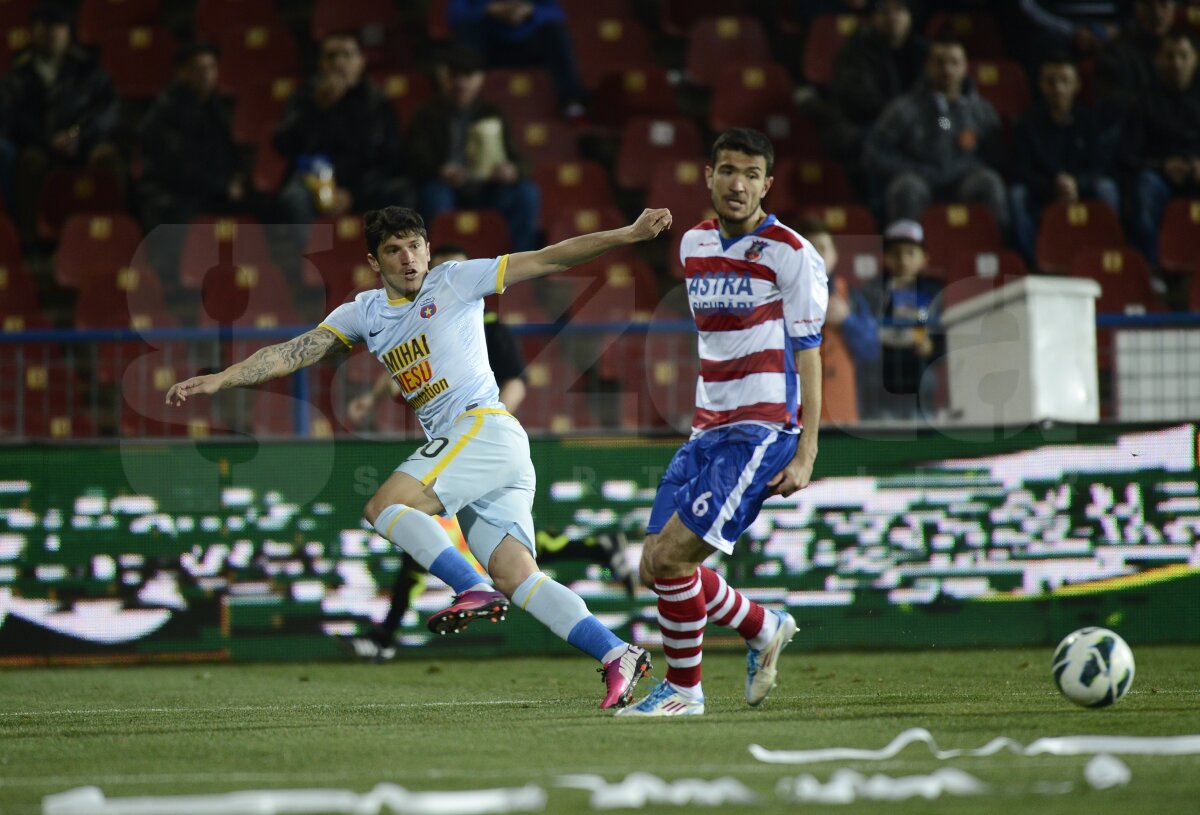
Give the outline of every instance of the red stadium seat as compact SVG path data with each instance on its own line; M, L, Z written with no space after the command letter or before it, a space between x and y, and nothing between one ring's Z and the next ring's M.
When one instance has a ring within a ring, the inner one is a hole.
M481 97L501 107L509 118L552 118L558 115L554 86L548 71L537 69L493 69L486 73Z
M824 160L828 158L818 125L792 106L789 99L788 106L768 113L763 124L763 129L774 145L776 156L786 156L796 159L807 159Z
M678 113L675 91L670 83L665 69L658 66L649 65L606 74L601 80L593 97L592 116L600 124L612 127L620 127L632 117L641 115L668 116Z
M1043 208L1034 257L1041 272L1061 274L1068 272L1075 252L1083 248L1094 247L1107 248L1124 243L1124 236L1118 217L1107 204L1099 201L1085 201L1077 203L1054 202Z
M706 18L735 15L744 15L748 13L746 0L664 0L660 5L660 23L664 33L672 37L685 37L691 32L695 24Z
M931 39L936 39L941 36L951 36L959 38L964 44L969 59L1002 59L1007 57L1011 51L1004 41L1000 26L992 15L985 13L968 13L939 11L933 14L926 25L926 34Z
M124 370L119 389L121 404L119 424L119 432L124 437L183 437L204 438L212 434L212 400L189 399L181 406L167 405L165 401L166 393L173 384L195 373L184 353L174 353L174 348L154 350L130 363Z
M1192 275L1189 286L1189 310L1193 312L1200 312L1200 259L1198 259Z
M0 0L0 30L8 30L14 27L29 27L32 11L40 4L42 0Z
M749 62L760 61L770 55L770 49L765 30L760 22L752 17L722 16L701 19L695 22L690 30L686 60L686 73L690 82L701 87L712 87L727 66L740 66Z
M453 32L449 25L448 15L450 0L430 0L426 12L426 34L430 41L441 44L451 41L453 37Z
M156 95L166 87L174 73L174 57L177 45L174 36L164 27L151 25L124 29L114 29L104 36L101 46L101 63L112 79L114 85L121 96L132 97L148 97Z
M576 161L553 164L544 164L535 168L534 179L541 192L542 212L548 214L583 208L602 208L615 206L607 174L600 164L589 161Z
M1020 256L1008 249L995 252L964 252L955 257L947 272L943 292L943 306L948 307L1005 285L1027 275L1027 270Z
M696 385L700 368L694 335L651 331L645 337L645 358L647 362L643 370L632 373L627 385L647 395L642 401L642 424L670 427L681 433L689 432L695 409Z
M827 86L832 80L833 67L836 57L846 42L856 31L860 22L858 17L851 15L819 15L812 20L805 42L803 53L802 71L805 78L814 85Z
M546 244L553 244L571 237L597 231L605 231L622 227L629 222L619 209L610 205L606 207L588 207L563 210L556 210L546 228Z
M395 5L387 0L357 0L350 2L343 0L314 0L311 18L311 37L314 42L320 42L331 34L346 31L358 32L364 43L368 45L382 41L383 33L398 22L398 13Z
M232 131L235 141L246 144L258 144L270 141L275 127L279 122L288 101L298 85L298 80L293 77L278 76L268 81L245 88L237 94L232 122Z
M699 221L711 205L711 197L705 181L705 161L692 159L679 159L660 163L654 170L646 196L647 206L665 207L671 210L676 226L691 225Z
M578 322L649 322L652 313L658 304L658 290L653 271L647 264L631 254L622 256L611 253L579 267L568 274L558 276L557 280L571 283L576 291L570 310L572 320Z
M709 112L709 126L716 133L735 126L750 127L764 131L769 130L768 121L773 117L786 117L791 107L792 80L787 71L776 63L767 62L726 66L716 74L713 86L713 96Z
M969 70L975 81L979 93L990 102L1004 121L1010 123L1014 122L1027 112L1032 104L1027 75L1019 62L1005 59L995 60L971 60Z
M203 280L201 313L197 317L200 326L233 325L261 328L271 328L296 324L298 320L292 310L286 282L281 271L269 261L256 264L240 262L236 265L222 263L209 270Z
M848 204L855 203L855 196L846 172L840 163L827 160L818 160L806 159L795 162L795 170L790 187L795 199L800 205L815 204ZM780 162L780 169L776 175L776 184L786 183L787 179L782 173L783 162Z
M4 304L4 309L15 312L36 312L38 308L38 297L36 284L19 260L15 264L0 258L0 299Z
M319 218L311 225L303 255L308 262L303 269L303 282L310 286L320 286L326 278L325 270L327 265L338 263L345 265L361 262L365 264L367 251L361 217L356 214L337 217Z
M628 121L622 129L616 167L616 184L621 189L645 189L654 170L660 163L675 159L703 159L705 155L698 128L692 120L679 116L666 117L636 117Z
M588 408L588 393L579 371L564 359L559 341L551 341L532 354L527 353L526 381L527 396L521 410L523 424L533 429L562 433L595 427L596 423Z
M209 271L221 265L268 265L272 263L265 233L261 224L249 217L202 216L193 220L186 229L179 273L181 283L189 289L200 289Z
M577 161L579 156L575 131L572 126L555 117L526 119L515 117L509 121L513 137L519 150L535 165Z
M111 172L78 168L56 168L46 175L39 197L38 235L45 240L56 240L60 231L68 218L75 214L104 214L125 212L125 203L119 178Z
M15 266L23 263L23 256L19 236L15 225L7 215L0 211L0 262L10 266Z
M255 153L255 161L252 173L252 183L255 190L260 193L267 194L273 194L283 184L288 168L288 161L275 150L268 138L258 144Z
M114 272L132 264L143 239L142 229L131 216L121 213L102 215L74 215L68 218L61 231L55 262L55 280L61 287L78 287L93 275Z
M61 358L43 361L39 360L24 366L21 388L11 388L15 398L0 407L0 435L14 435L32 438L64 438L91 435L90 423L85 422L84 389L74 375L74 368Z
M479 210L461 210L444 212L437 216L429 226L430 241L435 244L449 243L461 245L470 257L477 258L495 257L510 251L511 243L505 220L498 210L483 209Z
M490 309L507 325L545 324L556 321L546 311L538 296L539 288L534 285L522 284L508 288L503 294L496 297L495 309Z
M925 233L925 245L930 268L945 274L957 256L962 253L997 252L1004 248L997 225L989 210L981 204L932 204L923 213L921 220Z
M116 328L148 329L161 326L158 316L166 311L161 283L151 267L141 266L94 273L83 282L75 306L74 326L79 329Z
M805 206L801 211L801 215L818 218L824 223L830 234L867 235L878 235L878 230L873 216L869 210L857 204L821 205Z
M160 17L159 0L84 0L79 8L76 24L77 37L81 42L91 45L100 45L111 33L122 32L141 26L152 26L158 23Z
M1073 255L1069 271L1072 276L1091 279L1100 283L1102 291L1096 303L1096 312L1102 314L1121 314L1140 315L1160 311L1159 299L1153 290L1148 265L1139 252L1127 247L1109 248L1083 248Z
M342 303L347 302L357 293L368 288L376 288L380 287L379 276L369 265L363 249L353 251L343 246L329 253L323 253L315 258L310 256L309 269L315 268L319 270L320 284L324 291L325 313L330 312Z
M228 31L253 26L271 26L279 23L274 0L197 0L194 13L193 26L198 39L214 42L219 41Z
M1186 273L1191 272L1200 256L1200 199L1176 199L1169 202L1163 216L1158 237L1159 264L1168 271Z
M230 27L219 40L221 50L220 61L219 86L223 92L238 95L248 90L271 84L276 77L288 77L301 75L301 65L295 40L289 30L278 23Z
M575 50L581 80L588 88L596 88L604 75L654 65L654 57L649 36L639 23L626 13L609 16L579 19L566 18Z
M405 126L410 120L413 112L433 96L434 90L431 81L425 74L415 71L408 71L381 74L372 78L381 87L388 98L397 117L399 126Z

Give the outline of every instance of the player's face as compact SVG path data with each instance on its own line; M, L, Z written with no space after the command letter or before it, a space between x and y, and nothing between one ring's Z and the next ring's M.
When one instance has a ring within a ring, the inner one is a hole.
M711 194L713 207L724 225L744 224L760 215L762 199L770 189L773 178L767 174L766 158L762 156L753 156L733 150L721 150L718 154L715 167L709 166L705 168L706 181Z
M380 274L386 288L405 297L410 297L419 292L429 269L430 253L429 245L420 234L401 235L393 235L381 242L375 255L368 255L368 260L372 269Z

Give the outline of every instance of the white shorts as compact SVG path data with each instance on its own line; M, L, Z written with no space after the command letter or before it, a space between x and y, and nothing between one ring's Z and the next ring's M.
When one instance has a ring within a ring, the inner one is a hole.
M535 554L535 535L531 512L535 493L536 477L530 456L528 436L516 418L501 409L481 408L465 412L456 419L448 432L427 442L396 469L433 487L448 516L456 515L473 555L487 569L495 550L506 535L511 535Z

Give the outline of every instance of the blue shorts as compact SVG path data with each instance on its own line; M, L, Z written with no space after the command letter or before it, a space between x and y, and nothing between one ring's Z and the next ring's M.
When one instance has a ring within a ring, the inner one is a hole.
M674 512L685 526L717 550L730 555L736 541L757 516L765 499L772 493L767 484L795 457L799 435L755 424L745 423L710 430L688 441L673 457L659 486L646 530L648 534L658 534Z

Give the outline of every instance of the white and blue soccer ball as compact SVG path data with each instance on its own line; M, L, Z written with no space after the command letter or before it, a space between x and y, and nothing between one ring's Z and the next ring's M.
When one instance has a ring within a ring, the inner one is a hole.
M1073 632L1064 638L1055 650L1052 662L1052 675L1059 690L1071 701L1084 707L1104 707L1119 701L1129 690L1135 674L1135 664L1132 651L1122 637L1108 629L1097 627L1086 627Z

